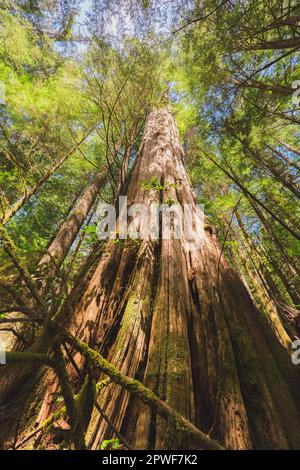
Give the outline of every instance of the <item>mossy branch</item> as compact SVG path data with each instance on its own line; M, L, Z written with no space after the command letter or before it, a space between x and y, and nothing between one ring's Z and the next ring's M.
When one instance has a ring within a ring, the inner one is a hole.
M56 332L59 331L59 336L74 347L78 351L88 360L93 363L115 383L119 385L137 397L144 403L157 411L161 416L172 420L178 429L188 434L199 448L207 450L224 450L224 447L204 433L165 402L160 399L157 395L137 380L131 378L123 374L114 366L97 352L90 348L87 344L80 341L54 322L51 323ZM57 344L53 347L55 361L54 368L59 378L62 394L64 398L71 425L74 432L73 436L75 444L77 448L85 448L84 438L77 410L76 402L76 398L73 393L72 388L69 382L65 366L65 360L57 340ZM37 358L49 360L46 355L33 353ZM96 392L100 387L96 386Z
M6 364L28 362L34 362L51 366L53 366L53 362L52 361L46 354L29 352L23 352L9 351L5 353L6 359Z
M124 388L137 397L144 403L157 411L162 417L172 419L177 427L189 434L201 449L210 450L224 450L224 448L217 442L201 431L185 418L140 382L123 374L97 352L92 349L86 344L69 335L66 339L70 343L89 360L99 367L101 371L110 377L112 381Z

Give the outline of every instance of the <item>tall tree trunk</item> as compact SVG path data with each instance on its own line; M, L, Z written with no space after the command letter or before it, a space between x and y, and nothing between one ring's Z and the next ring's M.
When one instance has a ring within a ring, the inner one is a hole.
M266 313L269 322L275 333L282 345L289 349L291 346L291 340L288 334L289 330L286 325L290 326L287 322L286 318L284 317L285 322L283 324L281 313L271 293L267 282L264 276L264 269L257 257L257 253L253 249L253 243L249 236L243 241L238 231L233 227L231 227L231 241L238 240L239 246L238 254L230 253L237 270L241 267L243 268L242 272L245 273L248 280L246 283L248 290L256 304ZM236 211L236 216L240 226L241 221Z
M300 301L298 294L297 295L298 290L294 288L291 279L293 279L294 272L290 273L287 277L279 266L274 257L270 259L264 249L264 254L266 258L271 265L283 284L285 288L287 293L295 305L298 305ZM251 251L255 252L258 258L262 258L257 248L253 242L251 237L246 228L238 211L234 210L239 227L245 238ZM280 292L276 291L275 294L276 285L272 281L268 275L267 277L267 271L263 269L263 262L258 261L259 268L263 275L269 279L269 283L272 287L270 291L274 297L278 298L281 302L283 304ZM260 244L260 248L262 248L262 244Z
M98 350L124 374L141 380L164 400L201 429L229 448L238 449L265 448L300 448L299 392L299 375L292 367L290 358L273 333L264 327L262 316L255 308L244 285L226 263L212 227L206 223L203 233L203 245L197 250L192 249L188 236L183 233L180 239L164 237L165 226L160 227L160 240L155 240L150 229L140 244L131 239L117 243L107 240L97 267L69 320L61 315L55 319L67 327L72 333ZM189 204L195 209L195 200L185 168L183 152L174 118L168 108L159 108L151 113L148 119L140 151L127 190L128 202L147 205L173 202L180 205ZM102 390L97 401L112 422L135 448L193 448L193 442L187 439L183 429L178 429L132 397L118 385L112 383ZM97 449L104 439L109 439L114 433L109 423L94 410L88 430L87 441L90 448ZM74 358L78 367L84 372L84 361L76 354ZM149 189L141 182L150 180L157 182ZM74 368L69 367L70 380L75 381ZM48 383L48 391L53 385L53 378ZM51 403L46 412L51 412Z

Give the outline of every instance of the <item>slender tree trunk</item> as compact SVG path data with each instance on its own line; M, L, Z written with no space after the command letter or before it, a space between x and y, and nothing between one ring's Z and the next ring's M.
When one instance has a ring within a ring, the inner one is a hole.
M294 261L286 251L285 247L283 246L281 242L278 238L272 226L267 218L256 203L250 198L248 198L249 203L260 221L262 225L277 249L285 263L286 266L292 279L296 279L295 278L299 272L298 266L296 266Z
M272 50L272 49L276 50L298 48L300 47L300 38L298 37L292 37L294 38L278 39L270 41L265 41L259 42L250 46L244 47L246 48L236 49L239 50L249 51L256 50Z
M283 270L282 267L268 251L266 247L265 248L262 243L260 250L260 251L274 270L274 271L279 278L287 293L289 297L294 305L299 305L300 303L300 299L298 291L292 286L289 278Z
M174 237L174 226L171 224L171 237L165 237L165 228L161 224L160 239L156 240L150 230L139 244L131 239L117 243L107 240L97 267L69 320L61 315L55 319L67 327L72 333L98 350L124 374L140 380L185 417L228 448L238 449L265 448L300 448L299 389L299 375L292 368L290 358L273 333L262 326L262 316L254 306L244 285L226 263L212 227L206 224L203 234L203 245L197 250L192 249L189 238L184 232L179 240ZM183 152L174 118L167 107L152 111L148 119L140 151L127 189L128 203L141 203L148 207L152 204L169 204L170 199L179 205L188 204L195 210L195 200L185 168ZM168 448L173 449L194 448L194 443L186 438L185 432L141 403L118 385L111 383L98 396L98 403L114 425L135 448ZM88 429L87 440L89 448L97 449L103 440L115 435L108 422L95 409ZM73 357L79 369L84 371L84 361L77 354ZM146 190L143 181L150 182L152 177L158 183ZM75 382L75 374L69 366L70 381ZM53 377L46 386L53 386ZM49 404L46 415L52 410Z
M239 212L236 209L235 214L239 227L246 241L249 248L251 258L254 259L253 263L256 267L257 274L261 281L267 293L267 296L275 301L276 307L280 314L285 320L285 325L291 322L293 323L295 319L295 310L286 304L286 302L268 270L265 266L264 260L262 258L261 254L253 241L241 219ZM297 304L296 300L298 297L295 298L291 295L289 282L288 284L285 274L282 272L274 258L270 259L264 252L265 258L274 270L275 273L282 282L287 294L293 303Z
M86 186L86 182L78 188L77 194L73 198L70 205L69 206L62 219L60 220L59 221L57 225L56 230L52 235L48 241L46 248L46 250L50 247L52 243L55 239L59 231L63 225L65 221L70 215L73 210L75 205L80 199L81 198Z
M94 204L97 196L106 179L106 169L97 174L75 206L71 213L61 227L50 245L47 249L47 253L43 257L39 263L39 265L43 265L46 263L53 263L54 268L58 269L68 253L83 223Z
M281 218L277 216L273 210L271 210L260 200L243 185L240 180L221 165L207 152L202 148L201 152L220 169L239 187L245 196L249 201L251 205L255 204L263 209L267 213L283 227L297 239L300 240L300 235L291 227L284 222Z
M293 167L299 171L300 170L300 166L297 162L292 160L281 152L276 149L266 146L279 157L289 164L289 165ZM279 142L279 143L287 148L287 149L300 156L300 151L283 142Z
M300 150L298 149L297 149L289 144L280 141L279 143L284 146L291 151L297 155L300 156Z
M300 193L299 186L292 176L292 175L286 172L284 168L278 168L274 162L270 161L269 155L265 155L253 150L248 144L244 142L234 133L234 135L242 144L246 155L249 155L252 160L263 168L272 176L285 187L289 190L298 198L300 198ZM276 153L278 156L278 151L269 147L268 147L271 151Z
M287 332L290 331L286 327L286 318L284 318L284 325L281 320L281 312L274 301L267 284L262 267L257 258L257 254L252 247L252 242L249 235L244 242L241 238L238 231L231 228L231 234L232 240L238 240L239 245L239 249L236 255L232 254L233 261L235 262L236 267L242 266L245 274L249 282L250 286L248 290L258 306L266 313L269 322L275 333L282 345L288 349L291 347L291 340ZM241 221L236 211L237 218L240 224ZM289 327L292 326L288 324Z
M293 93L293 89L279 84L272 84L260 82L256 80L249 81L245 81L237 80L233 78L232 78L228 81L238 88L251 88L260 90L269 91L285 96L289 96Z
M276 165L270 164L268 161L265 165L265 166L268 172L272 174L277 181L281 183L283 187L287 188L289 190L299 199L300 197L300 187L299 185L290 174L286 174L286 172L281 168L276 168Z

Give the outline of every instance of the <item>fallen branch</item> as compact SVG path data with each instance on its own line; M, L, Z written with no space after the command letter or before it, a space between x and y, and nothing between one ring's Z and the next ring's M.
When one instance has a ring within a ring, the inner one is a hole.
M5 353L6 360L6 364L25 362L35 362L53 367L53 362L46 354L29 352L23 352L9 351Z
M58 410L53 413L45 420L44 420L40 426L26 436L14 446L15 450L20 448L24 446L31 438L48 429L56 422L62 418L66 416L67 411L65 405ZM104 379L96 384L96 392L99 393L104 387L108 385L111 381L110 379Z
M0 311L0 315L8 313L12 313L17 312L23 313L23 314L28 316L32 316L34 312L30 309L26 307L19 306L16 306L12 307L8 307L1 310Z
M124 388L137 397L144 403L152 408L155 408L160 415L165 418L171 418L178 428L192 436L201 449L210 450L225 450L221 445L200 430L169 405L163 401L155 394L140 382L123 374L97 352L92 349L86 344L78 340L74 337L70 335L66 335L66 341L71 344L89 360L91 361L99 367L101 371L110 377L112 381Z
M87 344L80 341L55 322L51 322L51 325L57 334L58 329L61 337L78 351L88 360L92 362L115 383L119 385L140 399L143 403L156 410L162 417L171 419L177 428L191 436L197 446L202 449L207 450L226 450L221 445L200 430L165 402L161 400L158 396L139 381L122 374L119 370L97 352L90 348ZM33 353L8 353L12 360L23 360L27 359L45 363L56 369L57 365L45 354Z

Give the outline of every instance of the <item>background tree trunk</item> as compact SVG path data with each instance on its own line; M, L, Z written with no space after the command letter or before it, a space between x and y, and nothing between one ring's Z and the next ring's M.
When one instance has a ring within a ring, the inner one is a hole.
M47 249L47 253L43 257L39 263L39 265L47 264L53 262L53 266L58 269L68 253L70 248L76 237L86 218L94 204L98 194L106 179L106 170L104 170L97 174L89 185L80 199L75 205L71 213L61 227L50 245Z

